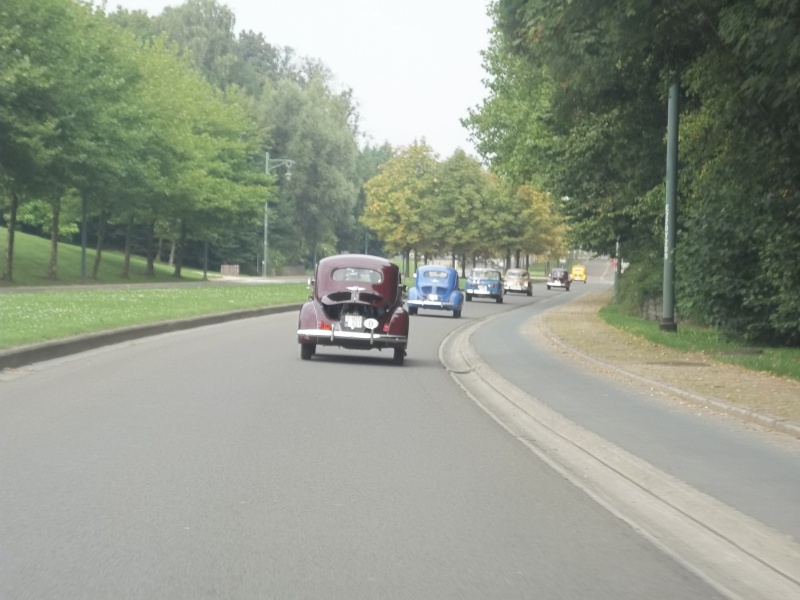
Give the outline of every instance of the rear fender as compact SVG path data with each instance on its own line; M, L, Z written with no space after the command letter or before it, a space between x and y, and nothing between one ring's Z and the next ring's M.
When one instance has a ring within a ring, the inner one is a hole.
M409 326L409 316L407 311L402 307L398 307L392 315L389 324L389 329L388 333L391 335L408 336Z
M298 329L313 329L318 327L319 319L316 310L315 303L311 302L307 302L302 307L299 315L298 324Z

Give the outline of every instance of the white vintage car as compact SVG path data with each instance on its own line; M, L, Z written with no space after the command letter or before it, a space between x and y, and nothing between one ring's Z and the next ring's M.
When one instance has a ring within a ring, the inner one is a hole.
M506 271L503 287L505 293L524 293L530 297L532 294L532 285L529 273L527 270L520 268L511 268Z

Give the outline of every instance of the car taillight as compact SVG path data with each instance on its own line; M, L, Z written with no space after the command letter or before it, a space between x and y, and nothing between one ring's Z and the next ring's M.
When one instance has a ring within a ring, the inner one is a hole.
M331 330L331 325L322 321L318 321L318 329L325 330Z
M382 329L384 333L388 333L389 329L389 323L385 323L382 328Z

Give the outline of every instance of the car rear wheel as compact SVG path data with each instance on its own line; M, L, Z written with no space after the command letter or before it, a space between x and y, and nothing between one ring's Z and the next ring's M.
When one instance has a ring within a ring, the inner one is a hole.
M453 317L456 318L460 318L461 316L461 310L454 310L453 313Z
M532 288L529 286L526 291L526 295L528 296L532 296Z
M472 295L470 294L466 294L466 300L468 301L472 301Z
M406 352L404 348L395 348L393 352L393 360L394 364L399 365L403 365Z
M503 299L502 295L496 298L496 303L500 304L503 303Z
M409 307L408 310L409 315L416 315L418 311L418 307Z
M301 344L301 359L306 360L310 360L315 353L316 345L314 344Z

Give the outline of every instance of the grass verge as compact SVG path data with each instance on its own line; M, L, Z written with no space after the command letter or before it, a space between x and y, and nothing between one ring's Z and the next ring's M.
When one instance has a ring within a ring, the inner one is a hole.
M31 286L48 286L81 283L81 246L64 243L58 243L58 256L57 279L46 278L50 257L50 243L47 239L17 231L15 235L13 274L13 282L0 280L0 287ZM145 277L146 261L142 256L131 256L129 274L127 278L122 276L124 257L124 253L108 250L103 251L97 279L89 278L96 255L95 248L87 248L86 259L87 283L98 284L131 284L161 282L202 281L203 272L195 269L183 268L181 278L173 277L174 267L164 263L154 264L155 277ZM7 229L0 226L0 248L5 248L7 241Z
M800 381L800 348L754 347L722 340L717 331L712 329L683 323L679 325L677 333L671 333L660 330L658 323L639 318L626 314L616 305L610 303L599 311L600 318L610 325L626 332L646 339L654 343L685 352L696 352L701 353L716 361L739 365L748 369L767 372Z
M0 348L4 349L77 335L115 329L122 327L232 311L235 310L301 302L308 297L308 289L305 283L282 283L278 284L174 286L158 288L70 290L66 291L47 290L25 293L3 293L0 297Z

